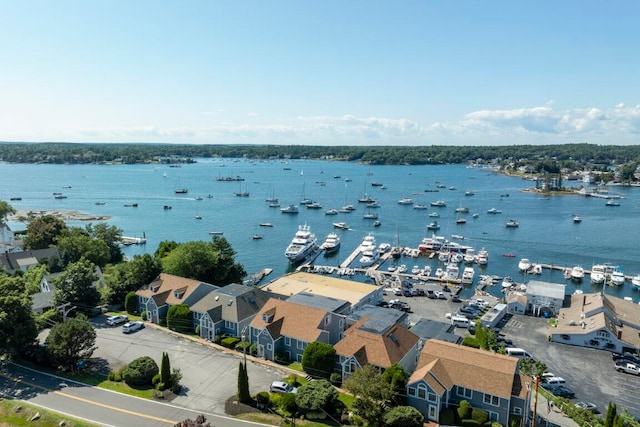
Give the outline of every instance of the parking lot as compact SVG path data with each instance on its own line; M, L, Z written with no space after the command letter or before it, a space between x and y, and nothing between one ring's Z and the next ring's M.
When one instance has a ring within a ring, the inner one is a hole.
M604 413L609 402L617 403L618 411L625 407L636 418L640 417L640 401L637 397L637 391L640 387L640 377L623 373L617 372L610 352L555 343L547 341L549 325L547 319L516 315L509 315L501 330L501 335L512 340L514 346L523 348L537 360L544 362L550 371L566 380L566 386L575 391L576 397L573 402L585 401L596 404L600 412ZM411 305L410 322L415 323L420 317L447 322L446 313L455 313L465 304L452 302L450 293L445 293L447 300L431 299L424 297L407 297L388 294L386 300L397 299ZM456 333L465 336L469 333L462 328L456 328ZM492 297L482 297L488 300ZM418 285L426 288L430 286ZM431 286L434 290L436 285Z

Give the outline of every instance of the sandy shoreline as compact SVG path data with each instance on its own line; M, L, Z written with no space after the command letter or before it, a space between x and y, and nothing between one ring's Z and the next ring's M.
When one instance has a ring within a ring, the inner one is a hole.
M26 218L35 218L48 215L53 216L64 221L105 221L110 219L112 217L105 215L96 215L74 210L20 210L8 217L8 220L13 221L21 221Z

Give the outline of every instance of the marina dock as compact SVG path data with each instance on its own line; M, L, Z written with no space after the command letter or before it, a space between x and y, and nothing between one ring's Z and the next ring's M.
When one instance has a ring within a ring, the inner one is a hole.
M147 241L146 236L143 235L143 237L139 237L121 236L120 239L120 244L125 246L134 245L142 245L146 244Z

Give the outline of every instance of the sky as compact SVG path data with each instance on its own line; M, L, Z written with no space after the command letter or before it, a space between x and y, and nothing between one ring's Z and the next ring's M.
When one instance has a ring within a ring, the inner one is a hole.
M233 1L201 0L170 1L166 0L0 0L0 141L54 142L136 142L198 144L354 145L448 145L461 146L588 143L603 145L640 144L640 4L637 0L441 1L324 0L320 1L242 0Z

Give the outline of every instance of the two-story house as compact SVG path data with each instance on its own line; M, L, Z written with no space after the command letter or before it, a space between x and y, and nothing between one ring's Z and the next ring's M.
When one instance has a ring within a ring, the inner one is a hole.
M169 308L174 305L185 305L190 307L202 298L209 293L219 289L217 286L196 280L181 277L165 273L162 273L148 285L144 286L136 292L139 312L146 311L148 320L154 323L159 323L161 319L166 318Z
M354 371L367 365L371 365L383 371L395 363L401 365L406 372L412 373L416 365L419 348L419 337L414 334L403 324L406 313L379 307L368 306L363 308L362 313L355 312L350 318L359 319L344 332L344 338L334 346L343 380L350 376Z
M462 400L468 401L472 407L487 411L491 420L508 426L510 415L524 416L527 406L527 383L531 382L529 378L519 374L517 358L432 339L426 342L421 351L417 367L409 379L407 385L407 404L416 408L430 421L439 423L442 409L457 407Z
M262 308L253 319L250 324L250 341L257 344L257 351L259 356L271 360L275 360L276 352L292 361L301 361L304 351L308 344L317 341L333 345L338 341L345 326L344 316L336 313L313 307L294 303L288 301L271 298Z
M237 284L230 284L219 289L212 291L190 306L193 316L194 328L199 327L200 337L210 340L214 340L215 336L225 334L231 336L240 337L242 332L270 298L270 294L255 288Z

